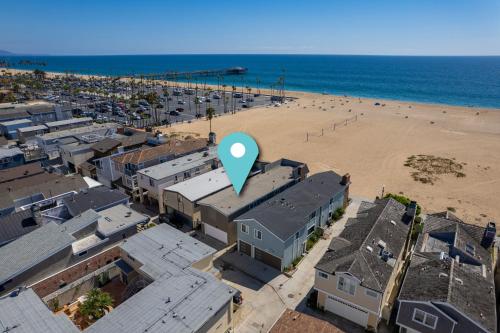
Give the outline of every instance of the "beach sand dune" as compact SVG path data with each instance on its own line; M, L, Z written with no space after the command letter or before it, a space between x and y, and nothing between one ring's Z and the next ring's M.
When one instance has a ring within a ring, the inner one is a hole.
M219 140L233 131L243 131L252 135L258 142L261 152L260 158L269 161L284 157L306 162L313 173L332 169L341 174L349 172L352 177L351 195L370 198L380 195L384 185L386 192L401 193L418 201L423 207L425 212L443 211L449 208L469 222L482 225L491 220L498 219L500 215L500 206L498 202L500 195L500 110L468 108L342 97L295 92L290 94L299 99L277 107L262 107L212 119L212 126ZM458 177L453 174L436 175L437 179L432 185L413 180L412 174L415 170L405 165L407 158L413 155L429 155L449 159L462 166L465 177ZM192 132L207 136L209 127L208 121L203 120L190 123L184 123L161 129L166 133ZM350 119L346 126L345 119Z

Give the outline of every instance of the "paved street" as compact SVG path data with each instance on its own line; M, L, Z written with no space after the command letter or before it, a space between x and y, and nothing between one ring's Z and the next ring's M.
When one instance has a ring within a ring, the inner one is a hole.
M286 308L297 309L298 311L305 310L305 299L313 286L315 272L314 267L325 252L332 238L340 234L343 229L348 218L355 216L361 200L355 198L348 207L343 218L331 226L327 231L328 237L320 240L304 258L290 279L283 274L275 273L274 269L264 269L260 263L251 258L236 260L231 260L231 268L222 271L223 281L238 289L242 292L244 303L240 309L236 312L235 331L247 333L267 332L279 318ZM225 261L223 256L215 265L223 265L220 261Z

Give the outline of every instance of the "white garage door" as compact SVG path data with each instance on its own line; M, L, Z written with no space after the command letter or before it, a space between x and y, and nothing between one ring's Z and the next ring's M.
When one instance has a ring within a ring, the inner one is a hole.
M329 311L347 319L356 323L364 327L367 327L368 317L368 312L357 307L332 296L328 295L326 299L325 310Z
M227 233L208 224L204 223L203 222L204 230L205 234L206 234L214 238L219 240L224 243L227 244Z

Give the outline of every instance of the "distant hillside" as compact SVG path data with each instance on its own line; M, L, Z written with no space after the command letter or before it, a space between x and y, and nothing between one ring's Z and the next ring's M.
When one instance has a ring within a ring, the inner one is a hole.
M15 54L4 50L0 50L0 56L8 56L15 55Z

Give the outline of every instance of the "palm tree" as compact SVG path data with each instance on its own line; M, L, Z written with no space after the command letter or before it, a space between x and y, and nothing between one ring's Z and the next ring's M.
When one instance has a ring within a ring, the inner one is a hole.
M152 106L153 116L156 123L158 126L158 121L159 119L156 106L157 106L158 100L158 94L155 92L151 92L145 95L145 97L146 101Z
M236 86L233 85L232 88L232 112L234 115L235 111L235 104L234 95L237 89Z
M206 110L206 117L209 121L209 134L212 133L212 128L211 123L213 118L215 114L215 109L211 107L208 107Z
M84 316L92 320L96 320L102 318L105 314L109 307L113 305L114 300L112 298L109 293L101 291L100 289L94 288L89 291L86 296L86 300L81 304L79 308L79 312Z

